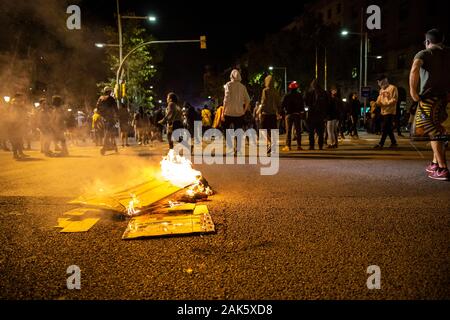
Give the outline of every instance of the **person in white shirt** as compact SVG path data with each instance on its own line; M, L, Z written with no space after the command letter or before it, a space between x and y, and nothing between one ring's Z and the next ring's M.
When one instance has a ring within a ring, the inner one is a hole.
M223 116L224 130L233 128L235 130L243 128L244 116L250 105L250 98L246 87L241 83L242 77L237 69L233 69L230 75L230 81L224 85L225 92L223 105L224 109ZM240 148L239 141L238 142L237 148L236 152L239 152ZM231 150L232 146L227 145ZM227 143L232 142L227 139Z

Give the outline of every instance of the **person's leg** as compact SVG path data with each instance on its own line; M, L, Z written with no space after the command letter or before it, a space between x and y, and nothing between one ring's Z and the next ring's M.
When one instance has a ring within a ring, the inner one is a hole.
M393 121L394 123L394 117L393 115L389 115L388 118L388 124L387 133L389 136L391 141L391 145L395 145L397 144L396 139L394 133L394 126Z
M339 126L339 122L338 120L334 120L334 138L335 142L334 146L337 147L338 145L338 140Z
M309 133L309 143L310 149L314 149L315 141L315 132L316 126L312 123L308 123Z
M286 147L290 148L291 146L292 131L293 123L293 119L294 115L286 115L285 119L286 123L286 128L287 132L286 137ZM296 130L298 130L298 129L296 126Z
M233 124L233 117L228 116L224 116L224 121L223 128L224 126L226 136L225 136L227 147L227 153L233 151L233 141L230 140L232 139L227 139L227 130L230 129Z
M173 141L172 140L173 126L171 125L169 125L167 129L167 137L169 145L169 149L173 149L174 145Z
M382 126L381 131L382 129L382 134L381 139L379 143L380 146L384 146L385 141L387 137L388 118L388 117L389 116L382 116Z
M433 152L433 162L438 163L440 169L441 168L447 168L446 155L445 150L445 146L444 142L440 141L431 141L431 145Z
M333 144L332 133L331 135L332 125L332 121L330 120L329 119L326 123L326 128L327 136L325 138L325 142L329 142L328 141L327 137L331 140L329 144L327 145L331 146Z
M301 136L302 132L301 125L301 120L300 115L294 115L293 123L295 128L296 132L297 148L300 149L301 147Z
M324 124L321 120L321 122L317 124L317 128L318 140L319 149L321 150L323 149L324 141Z

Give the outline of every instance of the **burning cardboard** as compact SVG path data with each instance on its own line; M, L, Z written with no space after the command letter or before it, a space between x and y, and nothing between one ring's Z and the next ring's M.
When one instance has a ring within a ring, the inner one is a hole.
M121 239L132 239L150 237L156 237L176 235L194 234L198 233L202 234L215 232L215 227L206 206L203 206L196 212L195 208L187 213L183 211L173 211L170 213L165 213L144 215L132 218L129 223Z

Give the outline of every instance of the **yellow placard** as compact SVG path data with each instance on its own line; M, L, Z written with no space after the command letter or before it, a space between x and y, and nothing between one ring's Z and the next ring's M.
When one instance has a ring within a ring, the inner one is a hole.
M69 221L69 224L65 226L63 230L59 232L66 233L81 232L85 232L87 231L95 225L100 219L98 218L88 218L83 220L77 221Z

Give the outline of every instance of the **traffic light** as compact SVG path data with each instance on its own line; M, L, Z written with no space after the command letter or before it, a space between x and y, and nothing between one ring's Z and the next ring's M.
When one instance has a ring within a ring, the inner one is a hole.
M207 48L206 43L206 36L200 36L200 47L201 49L205 49Z
M125 82L121 84L121 95L122 99L124 97L126 97L126 84Z

